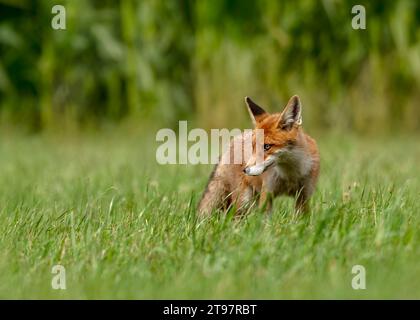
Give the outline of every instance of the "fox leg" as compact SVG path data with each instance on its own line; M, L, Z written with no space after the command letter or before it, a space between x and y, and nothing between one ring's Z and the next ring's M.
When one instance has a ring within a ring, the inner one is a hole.
M240 186L233 196L234 200L235 205L236 203L237 209L237 215L242 215L248 209L253 205L253 191L252 187L241 184Z
M296 214L305 214L309 212L309 200L302 196L298 196L295 203L295 210Z
M225 196L225 191L223 185L219 182L211 182L209 185L208 190L204 193L202 198L199 204L198 209L200 216L204 217L210 215L213 211L222 207Z
M304 186L298 192L296 196L295 205L295 210L296 214L305 214L309 212L309 204L310 194L308 188Z
M259 208L268 213L271 213L272 209L273 195L273 193L267 190L263 186L263 189L260 195L259 204Z
M210 177L206 188L199 203L198 208L199 215L203 217L208 216L215 210L221 208L226 200L227 196L226 188L222 180L218 177L217 172L218 166L215 166L212 173Z

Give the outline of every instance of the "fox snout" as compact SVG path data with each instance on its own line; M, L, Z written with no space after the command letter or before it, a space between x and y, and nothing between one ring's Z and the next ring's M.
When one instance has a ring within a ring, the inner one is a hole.
M243 170L244 173L249 176L257 176L261 174L264 170L264 168L256 166L251 166L253 167L245 167Z
M254 164L247 165L249 164L247 164L243 170L244 173L249 176L256 176L260 175L266 171L275 161L275 159L274 157L270 157L260 163Z
M244 170L243 168L243 172L247 175L252 176L256 176L261 174L264 170L263 162L260 161L258 162L255 156L256 155L253 155L246 164Z

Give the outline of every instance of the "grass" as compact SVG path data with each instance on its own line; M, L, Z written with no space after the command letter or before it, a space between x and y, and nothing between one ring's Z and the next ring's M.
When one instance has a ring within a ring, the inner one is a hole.
M4 135L0 139L0 298L137 298L141 299L170 298L420 298L419 277L420 245L419 226L420 193L419 170L420 148L417 137L384 139L372 139L344 136L334 137L318 136L322 157L322 170L317 192L313 198L311 214L301 219L292 218L292 199L282 198L276 200L273 214L270 219L256 212L240 222L221 216L202 222L196 221L194 208L210 172L210 166L159 166L154 159L156 146L153 135L146 137L116 133L103 133L72 137ZM51 267L57 263L66 267L67 290L51 289ZM352 290L352 267L358 263L366 268L366 290Z

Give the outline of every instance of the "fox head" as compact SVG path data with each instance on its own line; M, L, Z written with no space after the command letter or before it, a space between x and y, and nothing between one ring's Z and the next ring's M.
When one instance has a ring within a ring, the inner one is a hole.
M302 123L301 112L301 103L298 96L294 95L289 101L284 109L281 113L268 113L249 98L245 96L245 100L254 125L254 130L252 142L253 146L253 153L243 170L246 175L256 176L261 174L269 168L277 163L284 161L293 153L293 149L297 147L297 143L301 131L300 127ZM263 129L264 134L263 143L257 143L256 134L256 129ZM263 161L257 161L257 152L263 152Z

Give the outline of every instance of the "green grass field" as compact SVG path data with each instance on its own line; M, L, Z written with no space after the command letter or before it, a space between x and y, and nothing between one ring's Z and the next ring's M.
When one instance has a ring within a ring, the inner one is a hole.
M241 221L216 216L205 222L196 221L194 208L210 174L211 166L160 166L156 164L154 134L148 138L116 132L70 137L48 135L30 136L3 133L0 139L0 298L129 298L147 299L164 298L340 298L420 298L420 240L419 229L420 189L419 172L420 146L417 138L371 139L346 136L317 136L322 157L320 182L312 201L312 213L298 220L292 216L292 199L278 198L270 219L256 211ZM61 263L66 269L66 290L52 290L51 285L51 267ZM363 265L366 269L366 290L352 290L353 265Z

